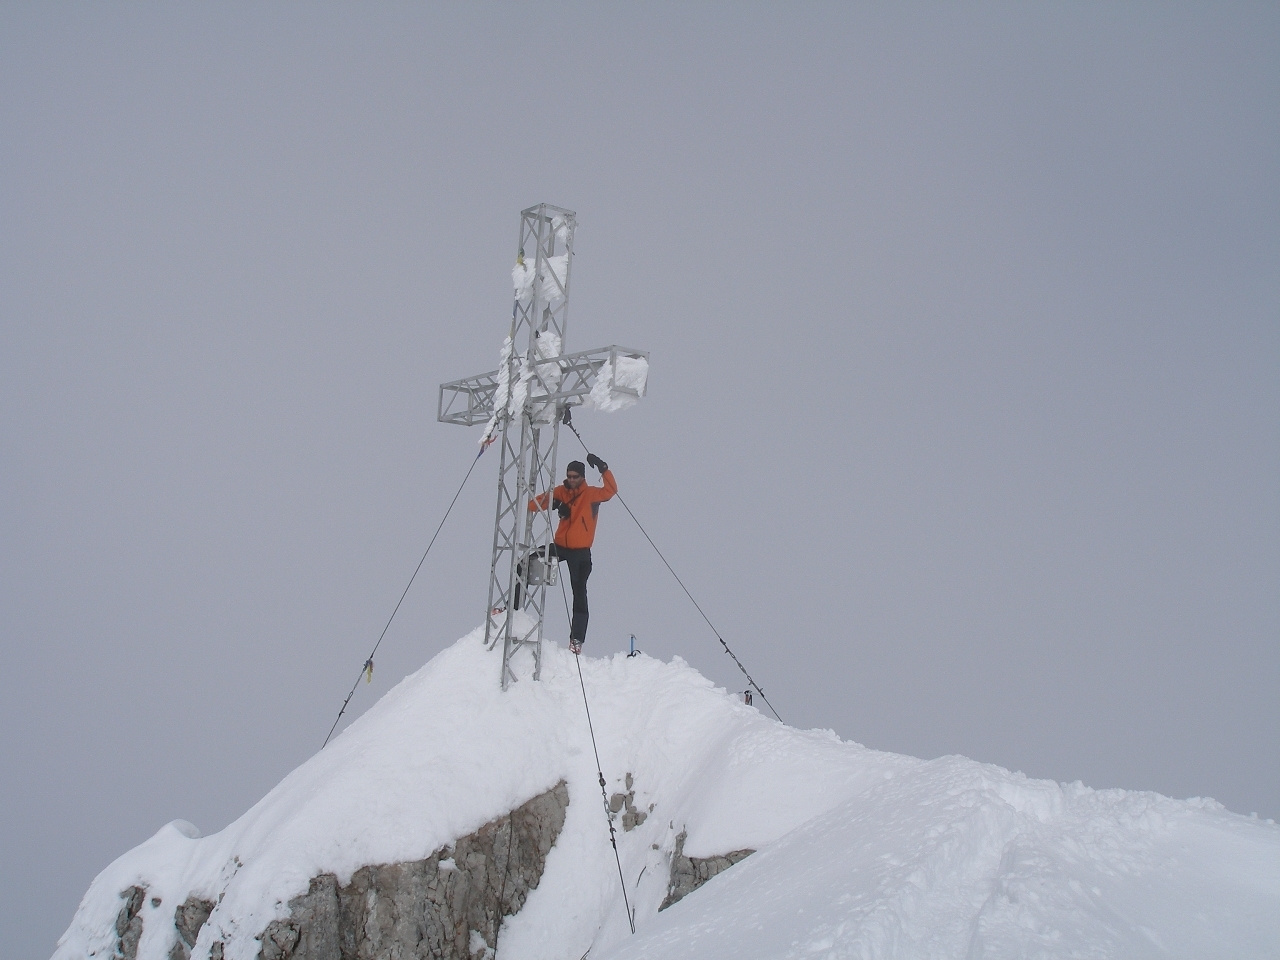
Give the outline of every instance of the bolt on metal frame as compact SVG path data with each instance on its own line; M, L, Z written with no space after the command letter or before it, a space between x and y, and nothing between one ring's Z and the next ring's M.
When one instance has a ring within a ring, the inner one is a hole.
M582 403L605 368L613 381L621 358L649 359L647 353L615 345L573 354L563 353L567 335L569 291L576 213L544 203L522 211L518 249L535 274L529 297L515 297L510 332L511 346L505 371L497 370L440 385L438 421L468 426L486 422L493 416L503 381L514 391L518 382L528 387L521 407L517 412L508 401L499 412L494 438L499 448L499 470L484 643L490 648L503 639L502 689L517 679L511 662L520 649L529 648L533 662L533 679L540 679L546 588L556 583L557 562L544 559L554 539L555 517L549 502L544 509L529 511L528 504L538 493L555 489L558 430L565 408ZM558 338L559 352L551 357L540 356L540 340L550 334ZM512 615L517 597L533 625L522 630ZM644 392L611 382L610 391L638 396ZM549 262L555 256L566 256L562 278Z

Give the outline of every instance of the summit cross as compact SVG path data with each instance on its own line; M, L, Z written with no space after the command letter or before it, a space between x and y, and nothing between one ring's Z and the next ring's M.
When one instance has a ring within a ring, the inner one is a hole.
M488 424L482 445L497 444L500 454L484 643L490 648L503 639L502 689L517 679L513 658L526 648L531 655L534 680L540 679L547 587L556 584L557 562L546 558L553 540L555 513L549 502L544 509L527 509L536 494L555 488L558 428L572 408L590 398L633 400L645 395L645 379L636 386L624 374L630 366L641 362L647 375L648 353L614 345L572 354L565 352L576 213L544 203L521 212L517 260L512 274L515 291L509 335L503 345L500 369L440 385L438 421L462 425ZM528 618L513 615L518 603Z

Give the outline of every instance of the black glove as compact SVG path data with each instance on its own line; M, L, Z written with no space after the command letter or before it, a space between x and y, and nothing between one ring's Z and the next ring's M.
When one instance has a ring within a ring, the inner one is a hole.
M597 469L602 473L608 469L608 464L593 453L589 453L587 457L587 463Z
M552 505L559 515L561 519L569 519L571 512L571 505L558 499L553 499Z

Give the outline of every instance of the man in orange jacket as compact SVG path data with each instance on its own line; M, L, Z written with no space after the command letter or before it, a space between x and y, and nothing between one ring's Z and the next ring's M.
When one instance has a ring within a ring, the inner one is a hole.
M589 616L586 584L592 569L591 551L600 504L612 498L618 490L616 481L607 464L594 454L589 453L586 462L601 472L601 487L590 486L585 480L585 467L581 461L572 461L567 465L564 482L549 493L542 493L530 500L528 507L529 511L555 509L560 517L550 555L565 562L569 574L573 597L570 637L570 650L576 654L580 652L585 638Z

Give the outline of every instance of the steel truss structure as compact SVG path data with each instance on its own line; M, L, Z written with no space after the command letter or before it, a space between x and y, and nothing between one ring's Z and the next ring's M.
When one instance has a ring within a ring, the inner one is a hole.
M503 641L502 689L518 679L511 664L518 651L528 648L532 656L534 680L541 678L543 625L548 586L556 584L557 563L545 561L554 534L556 515L550 506L532 511L527 508L538 493L555 488L558 429L566 409L583 402L606 370L611 393L639 396L644 392L614 382L621 358L649 359L647 353L614 345L569 355L563 352L567 336L569 291L576 213L543 203L521 212L517 263L532 271L532 281L515 298L504 368L440 385L438 421L467 426L496 420L486 440L497 444L499 451L498 485L486 617L486 645L492 648L500 637ZM518 606L528 615L529 622L511 615Z

